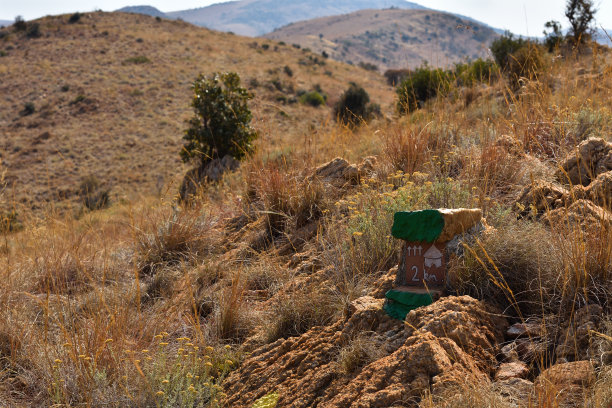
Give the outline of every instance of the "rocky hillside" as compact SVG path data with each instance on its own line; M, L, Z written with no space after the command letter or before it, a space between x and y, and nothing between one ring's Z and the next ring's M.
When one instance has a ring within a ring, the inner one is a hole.
M190 103L192 82L199 73L209 74L215 71L236 71L241 77L244 85L257 95L251 105L255 115L254 124L265 138L300 138L307 129L320 126L320 121L330 113L330 107L315 108L299 104L297 93L310 91L317 85L332 104L352 81L357 81L371 92L372 99L388 109L392 105L393 91L384 85L380 75L331 61L317 55L269 40L257 40L211 31L183 22L155 18L138 14L97 12L82 15L77 23L68 23L70 15L47 17L27 24L39 24L40 37L30 39L25 32L10 31L0 41L0 94L0 157L6 171L6 180L14 194L12 199L17 205L39 209L53 207L56 202L76 202L81 181L92 174L117 198L164 190L186 171L179 158L186 121L192 113Z
M494 30L486 26L446 13L427 10L410 10L390 9L388 10L364 10L344 15L316 19L294 23L276 30L264 37L291 43L295 43L319 53L325 52L333 59L354 64L363 63L372 64L380 69L415 67L426 61L435 66L447 66L455 62L489 56L488 46L498 35Z
M155 7L143 5L144 6L129 6L116 10L118 12L133 13L147 15L155 17L160 17L165 18L169 17L167 15L156 8Z
M180 18L191 23L222 31L231 31L238 34L250 36L259 36L292 22L327 16L349 13L353 11L365 9L379 9L393 7L411 9L422 9L420 5L403 0L319 0L306 2L294 0L242 0L216 4L200 8L166 13L169 17Z

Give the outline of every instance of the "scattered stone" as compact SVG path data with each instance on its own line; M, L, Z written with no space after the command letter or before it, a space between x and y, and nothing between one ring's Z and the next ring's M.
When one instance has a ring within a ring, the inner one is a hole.
M527 337L531 338L536 337L541 337L544 333L544 329L541 322L527 322L523 323L515 323L507 330L506 335L511 338Z
M528 407L533 390L533 382L520 378L511 378L504 380L496 381L494 384L494 390L507 399L515 406L520 407Z
M497 141L496 139L495 145L503 149L508 153L512 155L520 158L525 156L524 148L523 143L519 140L509 135L502 135Z
M359 183L359 170L356 164L351 164L343 158L338 157L316 168L314 176L320 179L325 183L338 188L341 188L347 185L355 185Z
M603 207L608 209L612 209L612 171L610 171L605 173L599 174L595 180L590 184L586 190L586 192L591 200L595 203Z
M516 362L505 363L501 364L495 373L495 380L500 381L506 380L514 378L524 378L529 374L529 370L526 364L520 361L514 361Z
M583 360L599 357L601 344L603 339L592 334L593 331L598 331L601 323L601 318L603 311L601 306L594 304L583 307L576 311L572 320L564 325L557 340L557 344L555 354L558 361L564 359L568 361Z
M601 228L608 228L612 226L612 213L588 200L581 199L574 202L567 207L561 207L548 212L542 218L551 225L577 225L583 227L583 229L595 232L601 231Z
M562 171L557 171L557 179L564 183L570 183L574 185L580 184L586 186L600 174L612 170L612 143L607 142L602 138L594 138L592 137L580 143L574 152L567 157L561 164Z
M596 378L594 367L590 361L577 361L554 365L542 372L536 379L534 383L536 394L539 401L555 401L554 406L578 406L573 404L578 404L584 401L584 393L594 382Z
M527 217L537 217L543 215L549 211L560 207L564 205L569 195L567 189L559 185L548 183L541 183L524 187L515 203L515 207L520 215Z

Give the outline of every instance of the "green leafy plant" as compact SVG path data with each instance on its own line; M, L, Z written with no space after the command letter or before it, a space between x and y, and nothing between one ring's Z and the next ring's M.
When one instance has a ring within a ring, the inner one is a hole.
M574 43L577 44L583 43L590 38L591 24L594 19L594 16L596 12L595 6L593 0L568 0L566 5L565 14L570 24L570 29L569 34L572 38Z
M563 39L563 35L561 30L561 26L559 22L554 20L551 20L545 23L545 29L543 33L545 37L544 42L549 52L553 52L555 48L559 46Z
M314 107L317 107L325 104L325 99L323 95L315 90L315 91L308 92L300 96L300 102Z
M450 90L451 80L449 73L445 70L432 68L424 65L409 74L405 80L400 85L397 90L398 98L397 108L400 113L404 113L413 111L417 109L426 101L440 94L445 94Z
M254 151L253 141L257 138L257 133L250 125L252 115L247 103L254 95L241 86L239 74L232 72L226 73L215 73L210 77L201 75L194 81L193 88L194 93L192 104L195 114L189 122L190 127L186 130L183 138L186 142L180 154L184 162L193 159L199 160L202 164L212 159L221 158L227 155L239 160Z
M505 70L511 59L511 55L516 52L528 42L520 37L516 39L511 32L507 31L502 35L491 43L490 49L497 64L502 70Z
M349 88L344 92L339 100L334 107L334 115L338 122L350 126L355 126L359 124L363 121L367 121L373 116L374 112L373 105L370 104L370 97L364 88L354 83L351 83Z

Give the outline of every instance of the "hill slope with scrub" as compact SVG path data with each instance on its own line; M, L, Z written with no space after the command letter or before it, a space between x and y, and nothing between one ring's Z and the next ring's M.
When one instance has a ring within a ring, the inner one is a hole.
M11 97L1 119L11 145L0 175L0 201L10 203L14 191L5 182L22 149L56 150L66 158L64 141L88 131L89 139L74 139L70 153L90 155L84 163L103 159L97 173L112 165L123 179L132 165L145 164L147 177L157 177L178 158L179 136L160 151L144 145L157 134L177 134L189 115L191 71L179 62L191 56L192 47L215 50L224 39L249 53L245 63L229 51L214 61L216 71L227 66L244 68L243 80L260 91L252 106L260 134L256 151L218 181L206 183L188 202L176 199L176 189L112 201L109 208L18 220L13 213L3 213L0 250L0 406L321 407L607 407L612 403L612 132L612 56L609 50L589 43L577 52L568 46L549 54L539 45L506 37L495 54L502 67L491 61L477 61L447 70L425 67L405 74L396 96L377 74L332 62L291 46L259 42L200 30L179 22L167 22L166 31L177 30L183 37L165 35L152 17L95 13L67 26L68 15L40 21L40 38L9 38L7 45L47 44L30 52L4 46L8 55L1 58ZM396 283L401 243L389 235L395 211L464 207L480 209L486 220L447 248L448 274L443 298L408 313L404 322L390 318L383 310L385 295ZM284 91L294 79L302 89L350 90L368 99L349 79L363 83L371 101L380 101L384 115L338 125L329 115L330 109L283 101L270 75L276 74ZM97 70L84 71L81 65L63 65L64 71L78 73L63 91L64 78L52 69L58 62L46 40L65 35L67 43L76 42L88 20L92 31L117 39L99 50L94 36L78 62L88 61ZM136 126L135 148L147 157L131 154L123 163L104 156L108 146L94 143L98 139L126 146L116 126ZM18 64L41 76L44 93L38 95L11 70ZM151 35L167 45L164 62L157 59L141 26L152 27ZM27 165L29 171L61 172L50 157ZM133 22L131 34L111 33L112 18ZM46 120L58 128L34 144L25 137L38 134ZM295 56L305 63L269 73L265 60L283 67ZM157 64L166 67L162 74L183 81L159 83ZM100 83L110 86L100 95L86 91ZM33 95L34 109L21 105ZM401 97L408 102L390 114ZM144 95L133 92L132 83L138 83Z
M187 23L134 14L99 12L81 15L75 23L69 23L70 15L48 17L28 23L30 27L37 25L40 35L29 38L27 33L8 29L0 42L0 72L3 78L0 91L4 96L0 102L0 124L2 160L7 173L5 179L18 206L50 209L56 201L77 201L79 186L85 177L93 175L103 184L111 188L117 199L129 195L162 191L185 171L178 154L182 145L181 138L191 115L191 85L199 73L208 75L216 71L235 71L240 75L243 85L256 95L252 103L255 127L272 145L279 134L300 139L329 115L329 107L312 108L298 103L299 94L312 91L316 87L329 96L330 104L338 98L351 81L358 82L372 93L373 98L387 108L392 104L393 90L380 85L383 80L379 75L326 60L319 55L267 40L257 40L210 31Z
M288 43L296 43L320 53L325 52L332 58L343 62L371 64L383 70L390 68L414 68L427 61L434 66L448 66L453 63L488 56L488 45L499 35L492 29L482 24L452 14L428 10L384 9L386 10L363 10L347 14L298 22L285 26L265 35L266 38L282 40Z

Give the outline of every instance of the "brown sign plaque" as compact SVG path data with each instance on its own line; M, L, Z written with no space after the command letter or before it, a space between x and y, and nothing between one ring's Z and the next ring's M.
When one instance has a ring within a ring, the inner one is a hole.
M402 256L398 278L398 283L402 285L409 286L435 288L444 287L446 274L446 258L445 253L446 243L405 242L402 252Z

